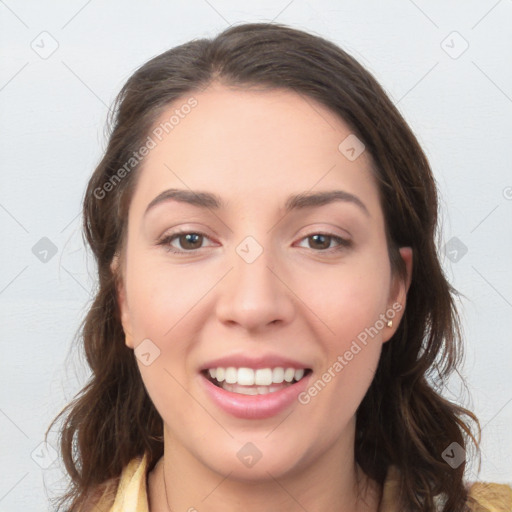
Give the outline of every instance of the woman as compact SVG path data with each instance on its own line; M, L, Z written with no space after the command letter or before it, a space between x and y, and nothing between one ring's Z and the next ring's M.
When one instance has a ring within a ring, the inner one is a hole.
M84 348L93 374L90 382L64 412L61 449L72 487L60 502L74 510L139 511L212 510L463 511L474 502L463 479L468 440L478 447L469 422L479 423L472 413L440 396L438 389L462 357L453 290L443 275L436 252L437 202L435 182L425 156L410 129L374 78L346 53L328 41L282 25L261 23L234 26L212 40L195 40L159 55L140 68L128 81L118 97L108 147L88 186L84 201L84 228L98 265L99 289L83 325Z

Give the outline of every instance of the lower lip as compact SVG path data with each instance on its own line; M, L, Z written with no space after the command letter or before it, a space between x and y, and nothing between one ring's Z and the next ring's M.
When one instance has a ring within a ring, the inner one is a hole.
M311 373L304 377L298 382L286 387L281 390L261 395L244 395L227 391L222 388L215 385L202 374L200 376L204 384L207 393L214 403L224 411L229 414L238 418L249 419L262 419L269 418L278 414L291 406L294 402L298 402L298 395L306 389Z

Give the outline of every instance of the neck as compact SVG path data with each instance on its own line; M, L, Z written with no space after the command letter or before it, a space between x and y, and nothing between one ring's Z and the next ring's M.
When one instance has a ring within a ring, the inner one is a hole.
M187 511L214 512L233 512L242 509L247 512L260 512L264 510L279 510L283 512L327 512L377 512L381 493L380 486L367 478L354 461L353 443L337 442L325 453L303 467L277 476L266 470L264 478L250 480L238 478L234 472L219 473L206 466L176 440L165 431L164 438L164 455L149 476L149 499L151 512ZM165 491L164 480L167 485L167 497Z

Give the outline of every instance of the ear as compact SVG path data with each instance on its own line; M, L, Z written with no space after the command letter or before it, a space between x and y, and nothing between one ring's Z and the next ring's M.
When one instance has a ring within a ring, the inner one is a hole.
M119 254L116 253L111 263L110 267L113 274L117 276L116 294L122 327L125 334L125 343L127 347L134 349L133 339L131 325L129 310L126 299L126 292L124 282L122 277L121 264Z
M383 336L383 342L388 341L395 333L405 312L407 293L411 284L413 263L413 252L411 247L403 247L399 249L400 256L404 262L406 267L406 274L405 279L401 279L398 275L394 276L386 313L387 318L392 321L392 327L385 326Z

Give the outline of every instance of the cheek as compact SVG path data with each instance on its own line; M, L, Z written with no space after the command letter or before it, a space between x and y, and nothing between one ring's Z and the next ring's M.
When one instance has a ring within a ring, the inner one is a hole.
M154 259L146 257L138 262L136 257L132 260L131 265L127 270L127 290L130 306L130 316L135 334L160 340L173 338L175 331L182 329L185 324L182 320L188 320L194 316L194 310L203 297L214 284L218 278L210 273L195 270L191 267L173 264L163 261L159 258Z
M327 293L317 293L316 308L324 315L322 319L330 330L322 329L323 335L318 338L323 345L324 359L321 369L304 397L305 402L311 401L311 406L319 412L319 416L335 418L324 431L325 436L333 439L338 435L340 426L347 423L353 418L371 383L378 365L382 347L381 337L387 324L379 317L386 312L386 294L381 291L388 283L384 273L374 272L347 272L339 282L330 282Z
M201 298L212 285L207 276L200 280L194 277L197 273L186 272L176 266L170 266L161 261L152 260L146 255L142 255L133 250L127 266L125 279L130 319L136 355L139 344L146 343L152 360L151 364L146 365L144 359L137 357L138 366L144 383L153 402L163 417L169 408L169 400L180 404L179 411L187 411L188 403L183 388L191 371L187 366L188 356L194 345L194 329L198 324L198 316L201 312L201 308L197 307Z
M200 323L200 316L205 314L198 305L201 298L211 286L207 278L193 281L197 273L187 272L147 259L137 265L134 259L126 274L127 292L130 302L130 317L132 324L135 347L143 340L150 339L157 356L151 364L145 365L141 357L137 362L141 376L151 400L166 424L177 430L197 414L197 409L186 390L190 383L189 379L194 369L187 366L189 355L195 344L194 330Z
M386 313L390 284L388 260L380 260L376 258L367 258L363 255L359 258L355 258L350 263L331 267L321 272L315 269L308 273L301 272L300 283L301 293L306 304L325 326L326 339L338 349L342 349L344 345L375 324L381 314ZM382 320L378 325L380 331L382 331Z
M378 364L382 346L382 336L387 326L380 316L386 314L390 280L388 263L384 255L378 257L374 253L371 258L363 255L350 261L350 264L333 266L325 274L313 273L304 277L303 283L315 282L315 286L308 285L303 292L309 297L307 304L322 321L322 325L318 331L317 338L323 346L324 358L321 371L317 374L317 384L312 392L321 394L323 398L317 402L317 406L324 408L327 415L331 411L336 411L340 418L348 419L355 412L371 383Z

